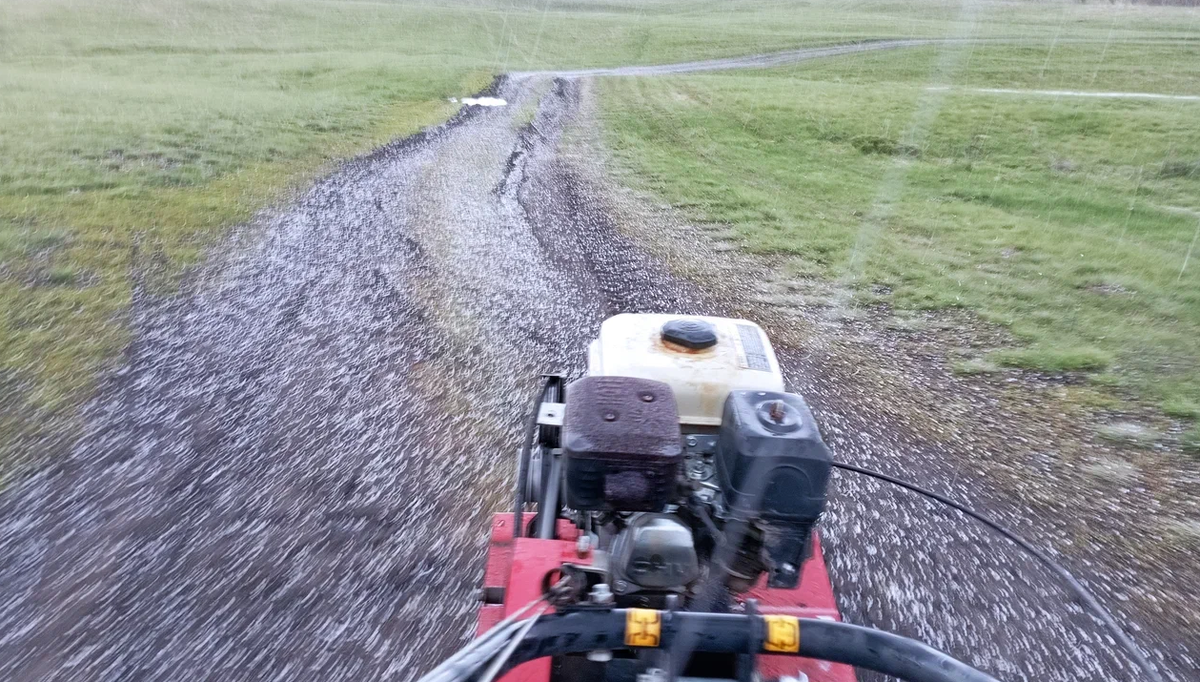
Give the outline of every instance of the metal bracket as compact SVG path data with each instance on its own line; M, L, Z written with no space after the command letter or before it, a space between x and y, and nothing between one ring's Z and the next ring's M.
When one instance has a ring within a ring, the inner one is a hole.
M542 402L539 406L537 424L545 426L562 426L565 413L565 403Z

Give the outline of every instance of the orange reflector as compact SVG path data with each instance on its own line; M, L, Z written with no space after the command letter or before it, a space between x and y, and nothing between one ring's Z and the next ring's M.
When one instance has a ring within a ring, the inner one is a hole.
M762 615L766 627L766 631L763 646L764 652L798 653L800 644L800 630L798 618L792 616L776 615Z
M632 647L659 647L661 634L661 612L653 609L631 608L627 610L625 640L626 645Z

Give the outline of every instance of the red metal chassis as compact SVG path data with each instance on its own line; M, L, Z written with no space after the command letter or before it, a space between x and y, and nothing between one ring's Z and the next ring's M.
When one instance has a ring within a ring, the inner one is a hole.
M547 574L556 570L564 563L586 564L590 558L578 556L576 547L579 530L568 521L558 520L557 539L512 538L513 514L501 512L493 517L483 588L504 588L505 604L484 604L478 612L477 637L513 611L539 597ZM840 619L818 537L814 532L812 557L803 565L800 583L795 589L768 589L761 583L744 596L758 600L759 610L765 614L778 614L809 618ZM857 682L852 667L817 660L783 656L759 656L759 671L765 679L789 676L816 682ZM504 682L550 682L550 659L540 659L519 666L504 677Z

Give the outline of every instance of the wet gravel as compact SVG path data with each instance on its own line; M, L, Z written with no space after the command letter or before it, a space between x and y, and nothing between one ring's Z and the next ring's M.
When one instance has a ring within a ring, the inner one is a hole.
M86 411L87 431L61 460L10 485L0 497L0 680L410 680L470 636L489 514L509 498L516 434L541 371L581 372L588 342L605 316L624 311L740 313L737 291L713 291L678 276L619 223L612 191L563 139L564 129L586 138L594 126L582 80L554 78L527 127L514 122L547 76L524 75L497 82L492 92L509 106L467 109L447 125L347 163L292 204L243 227L178 298L138 297L129 360ZM1061 595L1050 576L959 518L869 483L841 477L824 529L832 570L847 619L919 637L1008 680L1127 679L1128 669L1092 620ZM790 383L811 398L839 457L919 478L925 484L975 499L979 474L959 464L969 440L934 446L920 440L899 413L870 411L830 355L783 340L781 354ZM1136 634L1185 681L1197 667L1186 645L1159 627Z

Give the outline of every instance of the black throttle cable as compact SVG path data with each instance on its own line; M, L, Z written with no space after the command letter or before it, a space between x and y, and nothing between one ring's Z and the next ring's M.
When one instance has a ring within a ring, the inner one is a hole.
M989 518L945 496L914 484L880 472L853 465L834 461L834 467L881 480L917 493L953 508L990 528L1016 544L1061 578L1076 596L1090 608L1143 671L1150 682L1163 682L1163 678L1128 635L1123 630L1109 611L1064 567L1027 541Z

